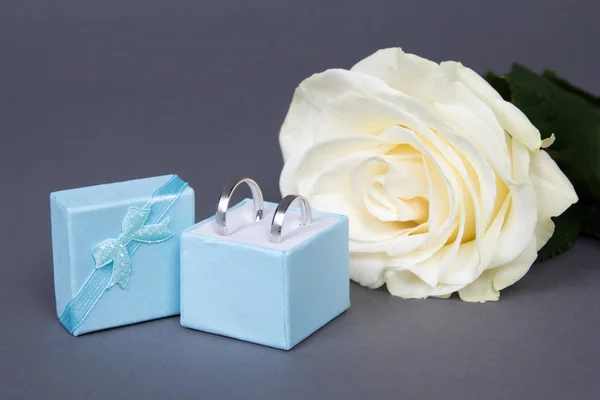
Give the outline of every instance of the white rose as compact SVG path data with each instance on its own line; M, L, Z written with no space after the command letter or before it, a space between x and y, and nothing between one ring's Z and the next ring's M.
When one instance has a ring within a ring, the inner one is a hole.
M306 196L316 209L346 214L350 221L351 278L365 287L376 288L386 284L391 294L406 298L447 297L456 292L466 301L498 300L500 291L523 277L536 258L537 252L553 234L554 226L550 217L559 215L578 199L570 182L543 149L539 132L519 109L507 102L478 74L456 62L436 63L394 48L379 51L348 70L335 69L311 76L298 86L280 133L280 142L285 163L279 182L283 195L294 193Z

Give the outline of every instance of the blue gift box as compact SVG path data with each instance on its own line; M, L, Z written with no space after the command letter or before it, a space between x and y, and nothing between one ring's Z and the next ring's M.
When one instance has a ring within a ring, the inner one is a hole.
M179 276L180 233L194 223L194 191L176 175L157 177L55 192L50 197L55 290L57 315L67 330L75 336L94 331L179 314L180 305Z
M186 327L286 350L290 349L344 311L349 308L349 276L348 221L345 216L316 212L310 225L288 230L281 243L268 242L269 228L276 204L265 203L264 217L259 223L252 220L254 215L252 201L246 199L228 211L228 237L216 234L214 216L185 230L181 237L181 324ZM297 225L300 215L299 209L289 209L285 227Z

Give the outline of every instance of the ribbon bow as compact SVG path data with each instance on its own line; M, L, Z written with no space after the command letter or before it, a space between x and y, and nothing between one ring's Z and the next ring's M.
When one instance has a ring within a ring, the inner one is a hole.
M129 253L126 246L132 242L150 244L154 244L166 241L172 237L168 227L170 218L166 218L161 222L157 224L144 226L150 214L150 209L142 209L131 207L122 223L122 233L115 238L110 238L103 241L93 248L92 253L95 263L95 268L98 269L114 262L111 278L107 288L109 288L117 284L122 288L126 287L131 271L131 262Z

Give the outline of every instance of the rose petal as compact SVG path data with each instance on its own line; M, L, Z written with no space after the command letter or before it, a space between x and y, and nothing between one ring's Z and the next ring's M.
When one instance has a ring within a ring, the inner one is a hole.
M461 300L469 302L474 302L499 301L499 291L493 287L493 278L494 274L493 270L487 270L480 275L474 282L464 287L458 291Z
M522 111L512 104L501 99L499 100L493 100L488 103L502 126L512 137L520 142L532 151L539 149L542 143L539 131L529 120Z
M354 239L350 239L350 253L385 253L389 256L399 256L408 254L416 250L421 247L427 238L427 232L417 232L421 227L415 227L401 232L398 236L385 240L375 242L369 241L362 241Z
M458 185L455 172L442 157L424 145L423 141L419 139L415 133L405 128L398 126L392 126L384 131L380 136L396 143L402 143L409 144L424 153L423 161L426 168L429 181L428 185L431 191L429 195L430 201L429 220L428 222L431 235L429 240L437 242L440 236L448 236L450 227L454 225L455 220L457 213L457 208L456 201L457 197Z
M281 128L279 138L285 162L294 154L302 153L315 142L320 115L326 103L348 92L356 92L371 96L378 92L389 90L386 84L375 78L339 69L332 69L312 76L303 81L296 89L285 120Z
M553 132L550 136L546 138L541 141L541 148L545 149L550 147L555 142L556 138Z
M385 282L384 266L387 255L380 253L369 254L351 253L350 258L350 278L361 285L370 288L380 288Z
M520 142L509 137L508 141L511 148L512 168L512 177L515 184L531 184L530 171L530 162L531 156L529 150Z
M380 50L359 62L351 68L351 71L358 72L378 78L391 87L399 91L413 96L431 101L439 98L439 92L448 87L448 81L440 69L438 64L424 58L411 54L404 53L401 48L389 48Z
M349 217L349 229L350 239L353 240L376 242L388 240L396 237L400 235L406 230L413 228L413 224L400 222L385 222L378 219L369 213L363 205L352 201L347 194L333 193L314 195L309 199L314 209L322 211L343 214Z
M451 244L442 247L426 260L423 261L412 266L409 270L421 279L428 285L432 287L436 287L439 284L440 278L451 264L453 263L460 248L463 248L464 244L461 245L461 241L464 233L465 222L466 216L464 204L462 204L459 216L458 229L457 236Z
M441 63L440 62L440 67L446 77L452 81L457 81L462 83L475 93L480 98L484 100L492 99L502 99L499 93L484 79L476 72L458 62L452 61L446 61Z
M520 185L509 185L511 204L504 225L498 239L493 258L490 264L490 268L505 264L513 260L524 251L533 236L537 220L536 194L533 185L524 184Z
M474 242L463 243L458 250L458 252L439 280L442 283L450 285L457 285L462 287L471 283L489 267L501 230L503 226L510 203L510 199L506 198L499 212L490 226L481 237L479 249Z
M541 139L539 131L517 107L501 98L497 91L490 86L479 74L457 62L449 61L441 63L441 68L450 79L461 82L471 90L483 101L490 107L502 127L514 138L520 142L532 151L538 149L541 144Z
M380 154L393 147L389 142L376 136L356 134L332 139L312 145L303 152L293 156L285 163L280 178L280 187L283 195L299 193L308 197L313 190L313 186L325 168L342 160L348 155L352 155L359 152L368 158Z
M536 191L537 199L538 223L536 227L535 233L537 241L538 250L545 245L554 232L554 224L550 219L561 214L574 203L578 201L578 197L571 183L545 150L540 150L532 154L531 159L531 168L530 175Z
M416 275L409 271L394 271L386 274L386 286L390 294L407 299L415 298L420 299L429 297L434 289L434 288L428 285Z
M446 69L452 69L452 63L442 63L442 67L436 63L413 54L404 53L399 47L380 50L356 64L351 70L378 78L399 92L434 103L462 107L468 110L471 118L479 120L478 126L485 126L483 132L477 129L470 132L471 137L478 135L483 140L491 141L501 145L504 139L504 130L494 113L486 102L475 94L468 86L469 80L465 82L456 78L461 74L448 74ZM482 79L474 71L469 70L473 74Z
M537 257L536 245L535 238L532 238L522 253L515 259L509 263L493 269L486 270L477 280L459 291L460 298L465 301L474 302L497 301L499 298L499 291L513 284L522 278L527 272Z
M550 157L546 151L540 150L532 154L531 161L531 179L536 189L538 200L538 210L541 216L546 217L551 217L560 215L571 205L577 202L578 198L572 184L560 169L554 160Z
M499 175L504 179L510 181L510 164L507 156L508 150L505 138L504 131L498 126L497 130L492 130L489 125L475 115L472 110L460 105L436 103L436 107L439 111L447 124L451 126L456 134L472 143Z
M448 298L454 292L461 288L456 286L440 284L435 287L429 286L415 275L409 271L394 271L385 273L386 285L389 292L393 295L408 299L422 299L430 297Z
M423 163L421 154L417 153L416 157L406 158L401 158L396 155L383 154L383 159L387 162L388 170L386 174L375 177L375 180L381 184L386 193L392 196L403 199L411 199L418 197L428 199L429 193L427 182L426 171Z
M395 221L412 222L416 225L421 224L426 222L428 214L428 209L429 203L422 199L416 199L404 200L391 196L384 191L382 186L378 181L373 181L371 187L364 196L365 205L371 214L383 221Z
M504 265L491 271L495 271L493 282L495 289L499 291L504 289L507 287L512 285L521 279L528 271L537 258L537 245L536 240L534 237L521 255L511 262Z

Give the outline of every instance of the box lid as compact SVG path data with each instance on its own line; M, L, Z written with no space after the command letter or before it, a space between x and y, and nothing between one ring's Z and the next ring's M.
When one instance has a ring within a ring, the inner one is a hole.
M156 189L166 183L173 175L162 176L132 180L115 183L97 185L54 192L50 195L61 204L61 206L67 208L71 211L88 211L95 208L102 207L103 204L110 203L118 205L119 203L128 204L135 202L143 203L147 201Z

